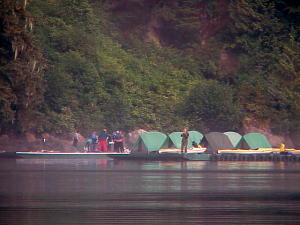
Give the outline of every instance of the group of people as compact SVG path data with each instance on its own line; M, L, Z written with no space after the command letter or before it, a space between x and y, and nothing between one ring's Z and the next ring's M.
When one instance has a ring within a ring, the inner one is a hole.
M118 131L114 132L110 135L107 131L107 129L103 129L98 135L96 131L93 132L88 138L84 147L84 150L88 152L93 152L97 151L104 152L113 151L121 153L124 152L124 136L122 132ZM189 133L187 128L185 128L182 133L181 135L182 139L181 144L181 153L187 153L187 147L188 143ZM78 143L79 137L79 131L74 132L73 141L73 147L76 148ZM196 147L197 143L193 142L193 146Z
M124 152L124 136L122 132L118 131L114 132L110 135L107 131L107 129L103 129L98 135L96 131L95 131L90 135L86 142L85 147L85 151L90 152L94 152L98 151L103 152L113 151L118 152Z

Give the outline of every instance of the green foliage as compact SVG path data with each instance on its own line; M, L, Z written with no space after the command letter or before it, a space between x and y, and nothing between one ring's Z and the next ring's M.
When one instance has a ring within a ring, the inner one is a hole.
M294 109L297 108L296 100L297 92L290 91L294 88L294 82L299 76L299 65L295 57L300 54L298 50L299 44L299 39L297 40L295 33L295 27L282 22L282 14L275 9L283 2L279 1L258 0L256 1L236 0L231 2L229 9L231 14L232 22L223 37L226 41L227 49L240 53L240 67L232 76L239 94L238 97L240 103L244 108L248 115L263 121L271 121L276 124L280 124L283 121L289 120L295 122L288 125L287 129L295 129L298 120L294 117L295 113ZM291 92L295 93L293 103L289 100ZM294 46L293 49L289 46Z
M189 71L175 66L176 62L166 61L166 57L172 57L173 53L166 56L165 51L154 49L152 45L146 45L136 39L133 40L139 48L123 49L119 43L109 36L109 29L104 34L100 29L107 24L96 17L87 1L73 1L69 2L61 1L36 1L32 6L31 11L40 16L36 26L36 34L40 37L39 43L51 65L46 72L47 88L43 109L45 114L45 125L39 129L59 133L77 128L87 132L103 128L128 130L140 127L146 127L152 129L168 129L175 126L174 119L176 104L180 101L181 97L189 88L191 75ZM62 11L62 8L68 8L68 12ZM176 118L179 124L183 119ZM98 8L98 14L103 8ZM179 62L181 57L177 57Z
M300 129L300 89L299 24L296 17L299 4L267 0L233 0L229 1L213 0L176 0L172 1L158 0L40 0L30 1L26 9L17 1L1 0L0 22L5 25L0 28L0 124L7 129L19 128L23 132L29 129L39 132L50 132L62 135L79 128L83 134L106 127L111 130L122 129L127 131L137 128L161 130L167 132L177 130L189 124L191 128L202 130L239 130L244 116L253 117L259 120L272 122L280 127L285 126L284 132ZM17 113L13 109L16 104L20 107ZM16 3L20 5L20 10L14 10ZM43 76L46 58L48 66ZM12 122L22 117L17 124ZM17 48L19 57L15 58Z
M14 131L18 133L22 133L30 130L34 130L37 122L34 118L38 113L38 108L43 98L43 93L44 89L43 82L43 72L45 65L44 59L38 48L32 45L34 38L32 32L32 19L28 14L26 10L26 5L14 0L15 1L2 0L0 3L0 21L1 25L0 32L0 40L1 44L0 49L0 118L1 127L7 132Z
M242 115L241 108L238 104L233 98L234 94L232 88L228 86L212 80L204 80L195 86L190 92L182 106L181 114L189 120L191 128L203 131L216 131L237 130L241 128Z
M46 58L51 62L51 66L46 72L47 88L44 107L46 121L52 121L46 126L42 126L41 130L54 132L59 134L74 130L75 128L87 132L90 130L99 129L104 125L103 112L105 104L110 99L103 87L103 79L100 73L97 54L100 50L96 45L100 45L100 35L97 28L97 19L94 15L92 9L87 1L36 1L31 8L32 12L41 16L37 22L36 34L41 37L39 43L45 51Z

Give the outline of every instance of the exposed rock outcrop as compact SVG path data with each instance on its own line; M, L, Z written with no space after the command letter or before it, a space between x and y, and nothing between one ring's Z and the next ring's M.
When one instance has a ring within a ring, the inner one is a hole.
M280 144L283 143L285 144L286 148L295 148L295 146L292 140L289 136L283 136L277 135L272 132L270 127L271 127L269 122L265 122L263 123L256 120L252 118L246 118L243 123L243 127L244 133L261 133L265 135L269 141L273 148L274 147L279 147Z
M141 134L145 132L146 132L146 130L140 129L136 130L135 130L129 133L128 134L126 140L126 144L128 148L132 148L130 147L135 143L139 136Z

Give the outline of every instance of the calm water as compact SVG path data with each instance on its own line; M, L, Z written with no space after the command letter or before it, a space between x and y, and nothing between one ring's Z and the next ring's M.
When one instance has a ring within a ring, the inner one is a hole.
M65 159L61 160L17 159L17 160L0 160L0 224L36 225L59 224L184 224L300 224L300 163L275 162L143 162L104 160L100 159L90 160L83 160Z

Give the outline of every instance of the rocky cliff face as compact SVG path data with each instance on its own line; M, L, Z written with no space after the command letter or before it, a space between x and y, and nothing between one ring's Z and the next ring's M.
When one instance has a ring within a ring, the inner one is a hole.
M265 122L263 123L258 121L253 118L246 118L243 123L243 127L244 133L261 133L265 135L273 147L279 147L281 143L285 144L286 148L299 148L299 143L295 142L295 140L290 136L279 135L275 134L272 131L270 122Z
M197 54L206 55L217 54L218 59L216 63L218 67L218 71L226 75L234 71L239 65L238 55L231 51L227 51L225 48L221 47L217 44L210 43L209 40L214 38L224 31L230 23L229 0L217 0L212 2L208 0L200 1L190 1L176 0L170 1L156 0L124 1L112 0L108 8L125 39L135 36L144 41L149 42L161 47L167 47L184 48L190 45L198 45L202 51Z
M108 8L114 17L120 29L126 37L132 34L136 34L147 41L166 45L180 47L180 45L185 44L178 41L184 38L188 41L188 37L178 37L181 35L184 36L187 34L179 31L184 30L192 32L192 37L195 38L202 47L207 47L207 40L224 30L230 21L228 9L230 1L228 0L217 0L213 2L209 0L199 1L192 1L174 0L170 1L158 0L142 0L138 1L132 0L111 0Z

